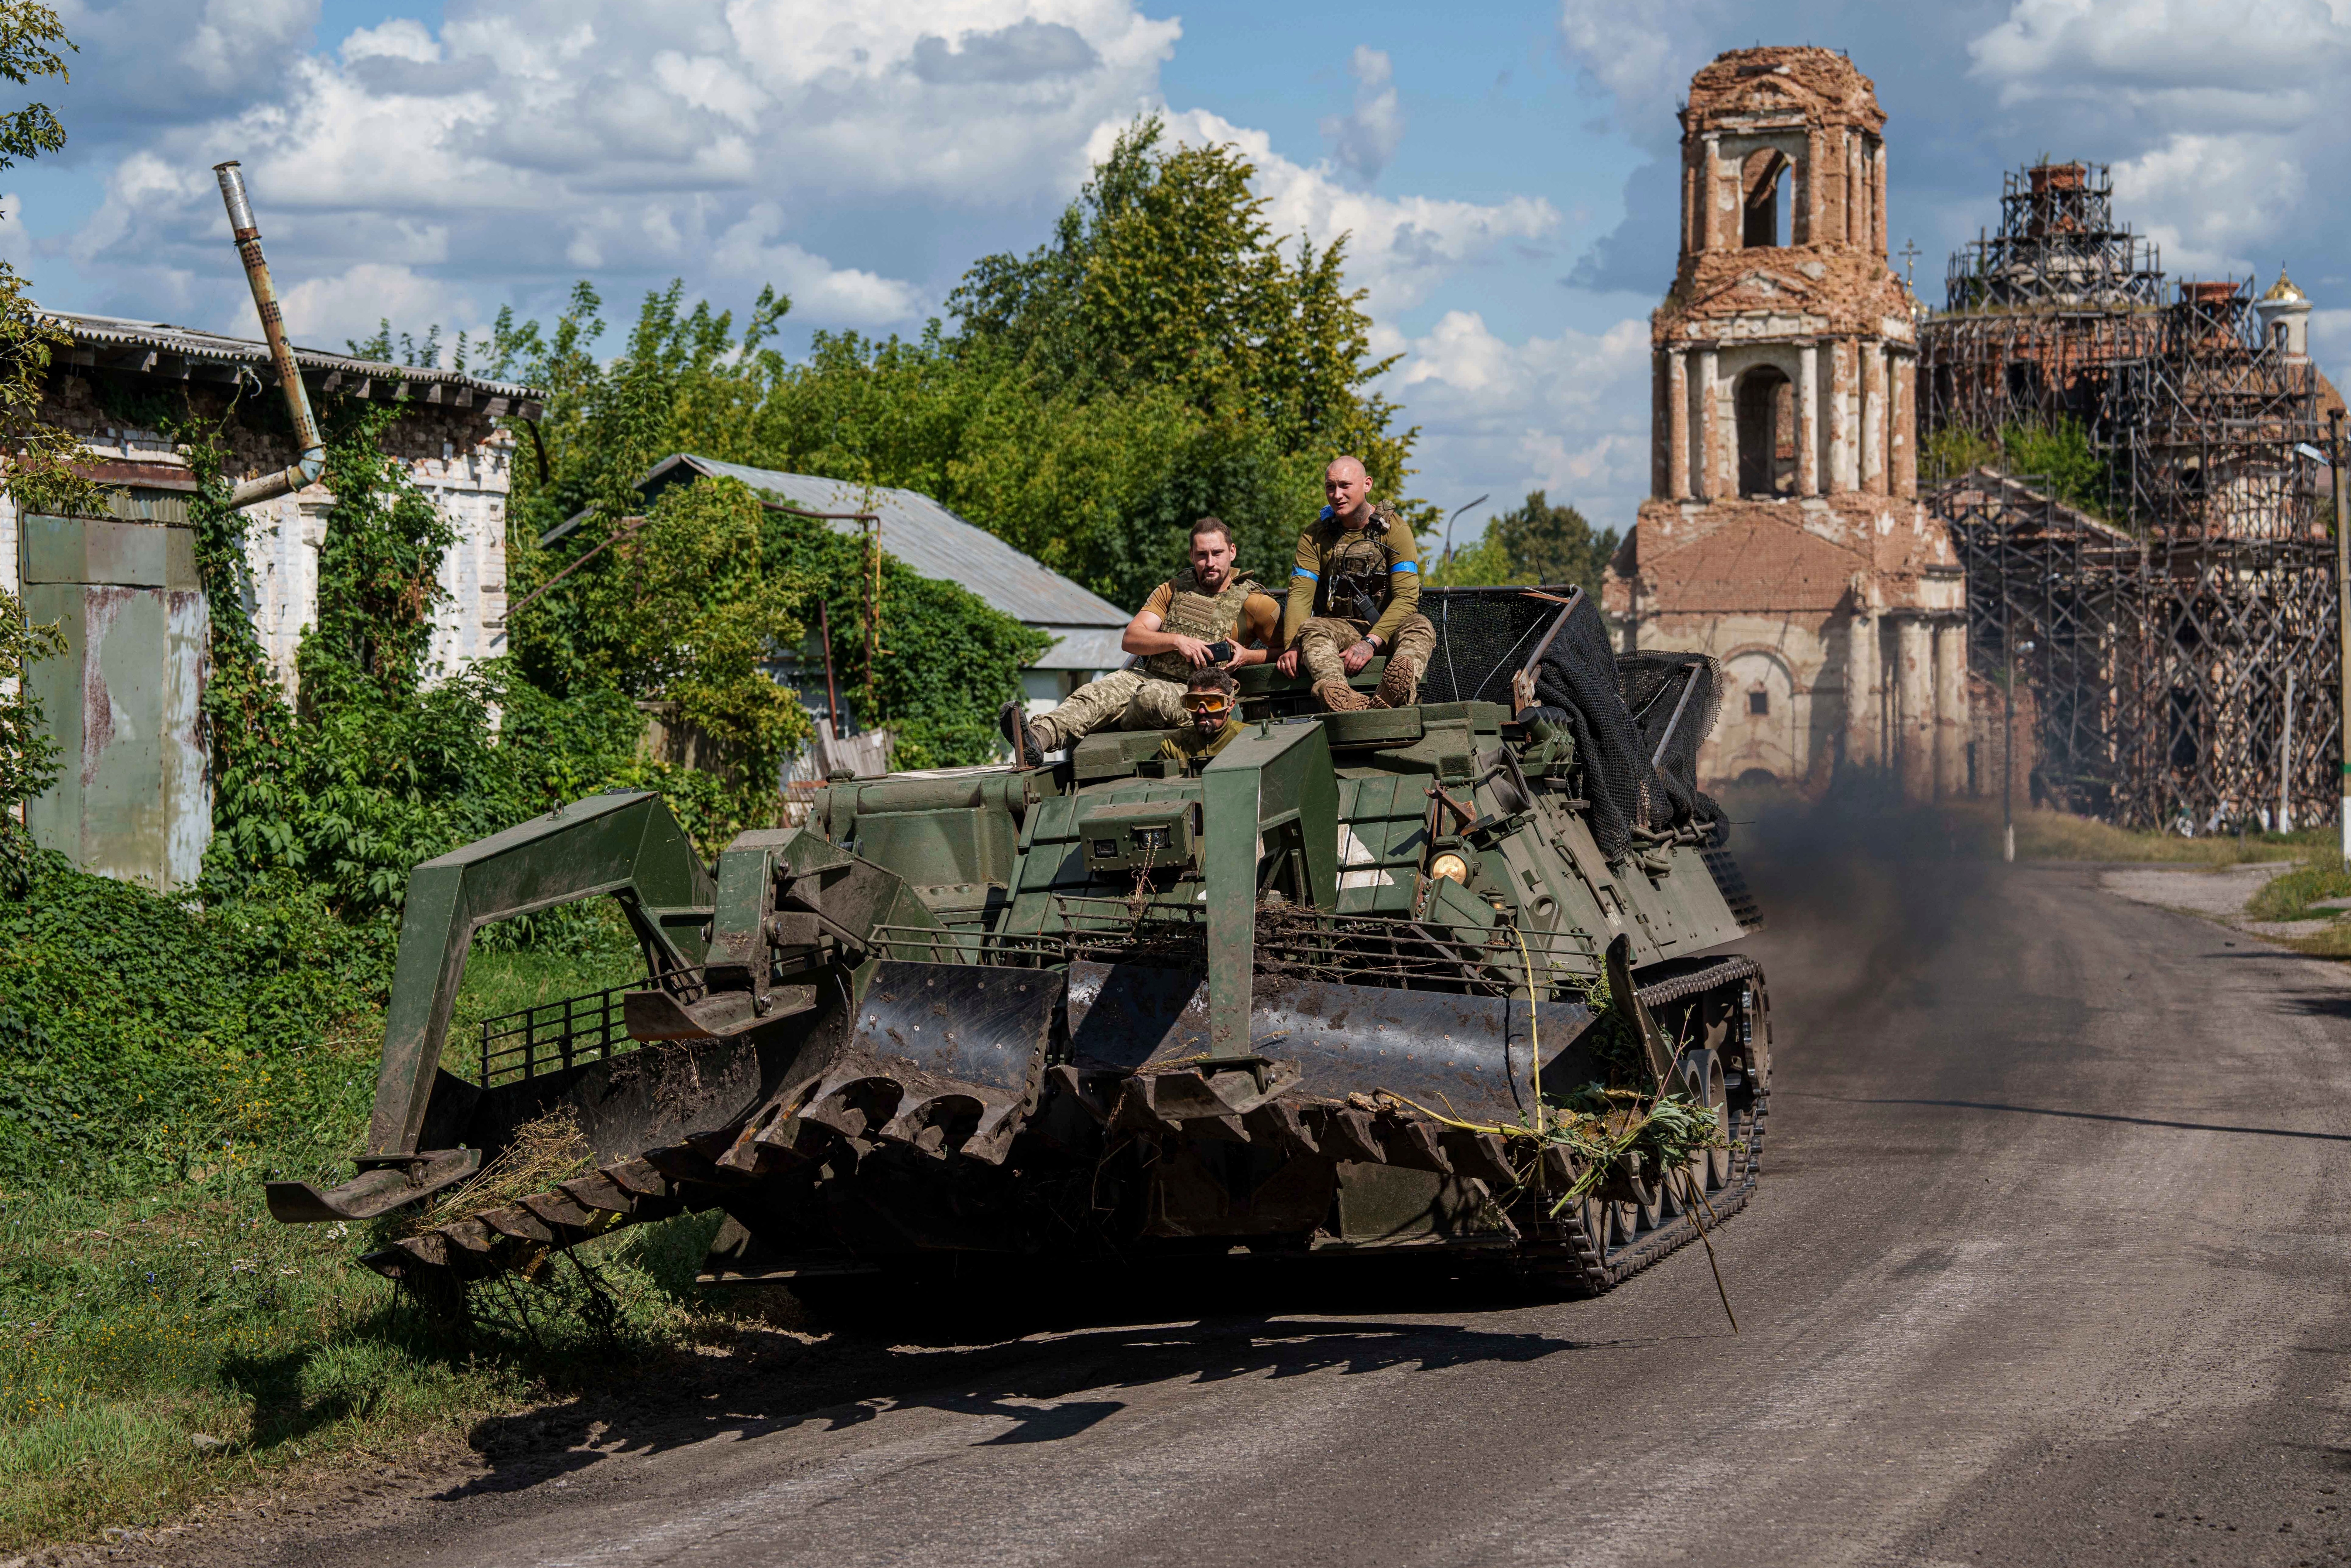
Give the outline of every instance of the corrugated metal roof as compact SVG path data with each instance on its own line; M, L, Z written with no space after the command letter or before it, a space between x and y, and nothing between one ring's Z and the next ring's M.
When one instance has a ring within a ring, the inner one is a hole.
M883 548L925 577L957 583L1018 620L1050 630L1125 626L1133 616L915 491L894 488L866 488L831 479L747 467L687 454L675 454L656 464L637 486L649 499L689 473L734 478L799 510L826 513L872 512L879 517ZM1050 652L1040 668L1106 668L1123 661L1123 654L1105 664L1059 665ZM830 524L841 533L855 535L861 526L852 520L835 520Z
M64 329L80 347L108 346L147 349L201 362L266 366L271 358L266 343L166 324L36 307L37 317ZM509 406L487 410L533 420L539 416L542 393L528 386L489 380L453 369L402 366L298 347L294 350L297 361L306 369L347 377L406 384L413 400L418 389L463 389L484 400L504 400ZM419 400L447 401L445 394Z
M1040 670L1105 670L1123 667L1129 657L1121 645L1125 622L1116 627L1064 628L1049 626L1039 628L1058 637L1058 640L1029 667Z

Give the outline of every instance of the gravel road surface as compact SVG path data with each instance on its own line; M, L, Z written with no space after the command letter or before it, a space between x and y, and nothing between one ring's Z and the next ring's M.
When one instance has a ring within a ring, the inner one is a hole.
M1096 1322L989 1347L871 1350L819 1376L821 1345L797 1370L750 1368L728 1392L614 1420L570 1452L486 1469L336 1516L225 1526L187 1543L188 1559L315 1565L1016 1564L1980 1563L2332 1563L2351 1553L2351 1333L2343 1290L2351 1196L2351 971L2101 888L2099 869L1979 867L1893 846L1863 858L1798 826L1750 863L1773 926L1750 944L1771 975L1779 1059L1761 1191L1717 1241L1741 1334L1729 1333L1702 1251L1691 1247L1601 1301L1469 1309L1440 1293L1298 1298L1148 1326Z

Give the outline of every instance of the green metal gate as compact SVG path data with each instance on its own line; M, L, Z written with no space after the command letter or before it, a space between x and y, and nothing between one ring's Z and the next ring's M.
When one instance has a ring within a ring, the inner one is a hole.
M21 519L19 563L23 603L34 623L58 622L68 641L65 654L32 666L27 682L61 748L62 771L49 790L30 803L26 819L36 841L93 872L171 892L195 880L210 833L210 794L198 711L208 638L208 608L198 580L183 498L169 491L132 490L115 494L116 516L100 519L32 515Z

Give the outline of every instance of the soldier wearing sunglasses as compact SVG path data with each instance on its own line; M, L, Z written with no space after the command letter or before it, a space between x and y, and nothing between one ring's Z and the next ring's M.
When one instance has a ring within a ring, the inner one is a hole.
M1180 702L1187 719L1185 729L1161 744L1160 756L1185 763L1187 774L1197 774L1216 754L1241 732L1237 699L1237 682L1228 667L1211 666L1195 670L1187 679Z

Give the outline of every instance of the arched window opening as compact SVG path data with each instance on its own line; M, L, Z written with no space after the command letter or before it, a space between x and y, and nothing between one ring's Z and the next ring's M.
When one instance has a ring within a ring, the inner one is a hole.
M1793 384L1782 370L1765 365L1748 371L1740 380L1735 393L1740 494L1749 498L1769 498L1794 494L1797 457Z
M1792 163L1782 152L1767 149L1751 155L1741 171L1746 196L1742 244L1745 248L1782 247L1790 243L1786 225L1792 215Z

